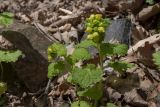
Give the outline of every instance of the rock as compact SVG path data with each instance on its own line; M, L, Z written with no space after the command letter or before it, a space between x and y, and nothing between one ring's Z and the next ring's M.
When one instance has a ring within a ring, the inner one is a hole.
M22 24L16 21L15 20L14 24L7 28L0 29L0 34L3 36L0 36L1 40L4 39L6 42L3 41L3 43L0 41L0 48L3 49L18 49L22 51L25 56L25 57L22 58L15 63L13 65L16 71L18 78L25 83L26 86L30 91L34 92L38 90L43 84L47 79L47 69L48 65L47 56L47 47L53 42L51 41L50 41L34 27L29 25ZM2 44L4 44L5 42L5 45ZM8 42L8 46L7 44Z
M124 43L128 45L128 46L132 44L129 42L131 42L130 38L131 39L132 28L132 24L130 20L123 18L122 19L118 19L111 22L110 26L106 29L104 40L104 42L120 43Z

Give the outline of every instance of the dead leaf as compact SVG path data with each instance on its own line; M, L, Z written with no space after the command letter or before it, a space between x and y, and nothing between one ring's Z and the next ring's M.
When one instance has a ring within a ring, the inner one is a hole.
M136 60L137 58L139 62L143 63L143 64L148 66L150 67L154 67L152 59L152 55L155 50L154 46L155 44L159 46L160 44L160 34L156 34L152 36L147 38L140 41L128 50L128 56L134 56Z
M150 36L151 36L149 32L144 28L142 27L144 26L138 25L134 27L132 31L133 44L137 43L137 42Z
M133 10L131 11L135 11L140 8L141 5L143 4L144 0L102 0L102 3L103 7L107 8L107 11L124 11L128 9Z
M148 7L141 10L137 16L137 19L142 22L144 22L153 16L159 13L160 13L160 4L158 3L152 6L148 6Z

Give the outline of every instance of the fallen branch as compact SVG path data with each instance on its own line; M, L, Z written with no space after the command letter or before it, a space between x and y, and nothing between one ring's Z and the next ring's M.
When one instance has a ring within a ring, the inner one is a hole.
M97 13L102 13L103 14L104 13L100 7L96 5L90 4L88 5L83 8L79 10L75 13L73 13L70 15L66 16L66 18L65 19L61 19L52 24L51 23L51 27L57 27L61 26L66 23L70 23L73 24L76 20L76 23L78 19L79 21L83 15L84 16L88 14L87 13L89 14L93 12L91 12L92 10Z

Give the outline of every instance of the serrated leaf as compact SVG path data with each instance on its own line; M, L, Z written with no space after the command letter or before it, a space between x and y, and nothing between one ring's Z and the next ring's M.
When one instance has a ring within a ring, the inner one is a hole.
M58 43L56 43L52 44L52 45L48 47L48 54L53 57L58 56L66 56L67 55L67 51L66 47L62 44Z
M116 44L106 43L102 43L100 47L100 51L101 55L112 55L110 56L117 55L123 55L127 54L128 48L128 46L124 44Z
M71 57L72 61L74 62L78 62L80 60L86 60L91 58L91 56L87 49L83 48L76 48L73 53Z
M2 12L4 13L0 13L0 25L4 25L7 26L12 24L13 22L13 18L14 14L9 12Z
M14 62L18 60L18 59L22 54L22 52L18 50L16 51L4 51L0 50L0 62Z
M119 61L111 62L113 61L109 62L108 66L113 67L111 68L115 68L113 69L121 73L125 72L126 70L133 67L133 64L121 61Z
M85 40L83 41L77 45L76 44L76 48L87 48L91 46L97 47L97 44L91 40Z
M128 46L124 44L116 44L114 48L113 49L114 55L123 55L127 54L128 48Z
M79 85L81 88L86 88L91 86L92 85L93 85L102 80L102 77L103 73L101 69L100 68L96 68L96 66L92 64L88 64L85 68L81 69L83 68L79 68L77 67L73 68L72 75L72 82Z
M113 49L115 45L114 44L106 43L102 43L100 46L100 54L105 56L106 55L113 55L114 54Z
M85 101L75 101L77 102L73 102L71 105L71 107L91 107L89 103Z
M106 107L117 107L115 104L111 103L107 103Z
M67 82L72 83L72 75L69 75L67 78Z
M58 62L49 64L48 69L48 78L50 78L54 77L63 72L65 68L65 64L61 61Z
M11 18L15 15L13 13L9 12L2 12L4 13L0 13L1 16L10 17Z
M96 84L92 87L88 88L83 91L79 91L76 93L80 96L83 96L88 97L95 100L98 100L102 97L103 93L103 87L102 83L98 83Z
M154 64L158 66L159 70L160 68L160 52L157 52L152 55L153 57Z
M7 84L3 82L0 82L0 96L5 93L5 92L7 89Z

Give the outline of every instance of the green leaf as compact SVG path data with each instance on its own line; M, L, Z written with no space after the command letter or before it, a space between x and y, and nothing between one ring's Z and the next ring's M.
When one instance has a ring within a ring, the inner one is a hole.
M77 102L73 102L71 105L71 107L91 107L89 103L88 105L88 102L84 101L75 101Z
M7 84L3 82L0 82L0 96L5 93L5 92L7 89Z
M111 103L107 103L106 107L117 107L115 104Z
M64 71L65 67L65 66L64 62L60 61L58 62L49 64L48 69L48 78L51 78L58 75L59 74Z
M79 68L77 67L73 68L72 75L72 82L78 85L82 88L86 88L91 86L92 85L93 85L102 80L102 77L103 73L101 69L100 68L96 68L96 66L92 64L88 64L85 68L81 69L83 68Z
M67 78L67 82L72 83L72 75L69 75Z
M4 13L0 13L1 16L10 17L10 18L14 17L14 14L10 12L2 12Z
M113 50L115 49L113 49L115 45L114 44L106 43L102 43L100 46L100 54L105 56L106 55L113 55L114 54Z
M158 52L156 52L152 55L153 57L154 64L158 66L159 70L160 68L160 51Z
M153 5L155 3L154 0L146 0L145 2L151 5Z
M22 52L18 50L16 51L4 51L0 50L0 62L14 62L18 60L18 59L22 54Z
M48 47L48 54L54 58L57 56L66 56L67 55L67 51L66 47L62 44L58 43L56 43L52 44L52 45Z
M76 48L73 53L71 57L73 62L78 62L80 60L86 60L91 58L91 56L88 51L87 49L83 48Z
M2 25L7 26L12 24L13 22L13 18L14 14L9 12L2 12L4 13L0 13L0 25Z
M110 56L117 55L123 55L127 54L128 48L128 46L124 44L116 44L106 43L102 43L100 47L100 51L101 55L112 55Z
M133 67L133 64L122 61L118 61L112 62L113 61L109 62L108 66L109 66L113 68L115 68L113 69L121 73L125 72L126 70Z
M77 93L79 96L83 96L88 97L95 100L98 100L102 97L103 93L103 87L102 83L98 83L93 86L93 87L85 89L84 91L78 91Z
M97 44L91 40L85 40L83 41L77 45L76 44L76 48L87 48L91 46L97 47Z
M128 48L128 46L124 44L116 44L114 48L113 49L114 55L123 55L127 54Z

